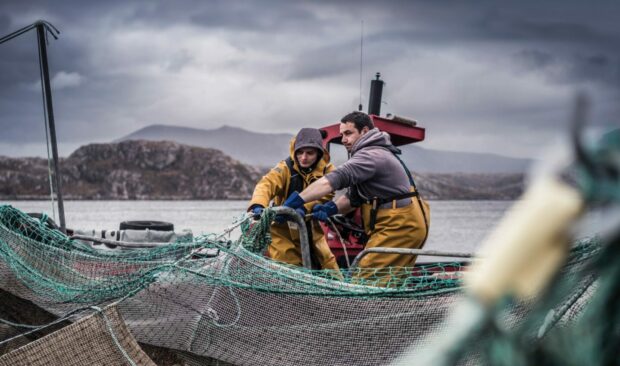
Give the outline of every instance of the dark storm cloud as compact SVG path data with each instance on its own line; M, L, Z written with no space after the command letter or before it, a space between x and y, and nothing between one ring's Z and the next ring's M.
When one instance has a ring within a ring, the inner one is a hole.
M547 76L557 82L566 83L570 83L576 81L594 81L608 85L608 87L616 89L620 87L620 57L614 55L596 51L586 52L576 50L565 56L559 56L545 50L539 49L528 49L515 54L517 60L521 62L524 67L530 69L535 69L544 71Z
M289 80L309 79L329 77L352 71L350 70L356 67L359 62L359 50L356 49L360 46L358 41L330 45L309 50L300 53L293 64L290 72L288 76ZM375 54L367 55L367 60L376 58Z
M39 77L39 69L36 31L32 30L0 46L2 51L0 54L6 57L0 57L0 80L2 87L0 87L0 95L5 95L2 93L14 93L20 84L35 82ZM65 69L84 71L85 65L82 58L81 45L76 43L70 39L61 38L62 41L55 40L50 36L48 41L50 50L49 57L50 67L57 68L60 66Z
M33 32L23 35L19 38L0 45L2 51L0 54L4 56L0 58L0 86L0 96L4 97L15 92L18 85L26 80L36 80L39 74L39 68L37 58L36 33Z
M39 81L40 77L36 32L32 30L0 46L0 128L3 132L0 136L0 141L21 142L33 142L42 141L41 137L44 136L43 123L43 103ZM59 70L67 70L84 75L90 73L83 59L82 46L69 37L64 37L62 33L60 40L54 40L52 36L48 37L49 58L48 62L53 76ZM57 108L64 104L67 96L54 88L54 101ZM15 26L16 21L11 21L12 28L9 33L29 24L21 24ZM69 95L69 100L73 100L73 95ZM60 129L64 128L61 123Z
M317 20L315 16L304 2L293 2L277 0L261 1L244 0L240 1L212 0L208 1L200 0L165 1L159 2L145 0L128 2L119 0L90 3L86 6L80 6L81 3L74 0L54 1L52 7L46 0L35 0L26 2L18 1L3 2L3 7L12 13L22 13L39 9L44 9L46 14L51 14L58 19L70 23L86 23L99 15L111 12L115 13L118 27L128 23L141 24L148 24L165 28L171 25L188 22L208 28L219 28L241 30L260 30L271 34L274 29L300 27L304 27Z
M273 33L278 30L289 29L310 29L319 21L314 13L305 8L302 2L264 1L260 2L252 1L234 1L219 0L210 2L208 6L201 9L190 17L193 22L208 28L220 28L250 31L259 31L267 33Z
M488 0L466 1L223 1L110 1L92 2L35 0L31 1L4 1L0 13L0 37L41 17L54 23L62 32L58 41L50 40L50 65L55 84L54 97L60 138L65 141L111 140L152 123L166 123L211 129L225 123L268 132L290 132L316 120L332 120L358 104L360 23L364 19L364 99L374 71L381 71L387 83L384 109L422 118L434 128L428 139L431 147L453 146L449 133L469 134L478 147L485 146L481 137L495 135L516 143L520 134L514 127L535 129L542 140L557 131L567 113L569 91L586 86L593 88L601 106L596 113L601 119L612 120L620 87L620 27L617 17L620 5L613 1L526 1L500 2ZM0 142L39 141L42 111L35 36L33 32L0 47ZM524 145L539 142L534 138L522 137ZM291 125L290 115L305 117ZM261 116L247 121L247 115Z
M494 21L487 23L485 28L490 35L494 35L499 38L508 39L520 39L550 42L585 43L591 43L607 45L618 41L617 35L609 34L595 30L591 25L559 21L535 21L523 19L494 19Z
M6 14L0 13L0 33L2 34L9 33L10 19L10 17Z
M382 27L376 27L365 35L367 62L372 65L375 54L383 53L389 57L400 49L414 49L422 47L475 47L486 42L512 44L519 49L513 54L522 61L522 65L533 70L549 71L549 66L564 67L563 73L552 72L549 76L556 82L567 83L592 79L617 89L620 76L620 28L617 24L618 5L611 2L601 2L599 7L573 1L561 2L516 2L512 3L488 1L460 2L449 2L449 7L431 2L407 2L389 1L381 4L356 2L358 12L364 14L383 13ZM351 39L345 44L332 44L328 38L324 46L307 50L298 56L291 77L300 79L327 77L350 69L355 57L354 52L359 44L359 39ZM349 54L333 52L344 48ZM546 63L541 63L541 57L546 58ZM317 59L322 61L319 65Z

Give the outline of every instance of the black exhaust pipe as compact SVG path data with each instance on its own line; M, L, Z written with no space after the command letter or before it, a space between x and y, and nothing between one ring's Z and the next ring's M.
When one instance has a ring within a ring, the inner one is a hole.
M376 79L371 81L370 93L369 100L369 105L368 114L371 114L379 116L381 107L382 96L382 92L384 84L384 81L380 79L380 74L378 71L376 74Z

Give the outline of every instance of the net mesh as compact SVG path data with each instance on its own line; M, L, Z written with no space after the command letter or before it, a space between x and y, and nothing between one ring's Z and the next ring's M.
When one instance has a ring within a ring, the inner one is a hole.
M546 366L587 365L617 365L620 361L620 331L618 314L620 283L620 266L617 259L620 255L620 240L616 239L610 243L599 243L590 260L568 272L564 270L547 291L529 304L529 310L521 316L518 322L511 324L501 315L515 306L510 300L499 304L487 315L491 317L476 337L476 342L468 341L458 345L459 353L455 360L446 364L464 365L475 355L476 365L524 366L533 364Z
M99 311L76 322L0 357L0 366L37 366L60 365L72 366L87 365L114 365L145 366L156 365L142 350L125 325L120 315L115 307L109 307L103 311Z
M10 206L0 206L0 288L31 302L60 318L73 320L86 309L115 305L135 339L143 344L174 350L192 361L214 359L237 365L262 364L278 365L285 364L314 365L337 364L384 365L400 356L410 344L421 347L431 337L439 337L450 330L443 327L442 320L452 304L461 297L460 263L438 263L412 268L388 268L362 273L360 269L348 271L310 270L274 262L260 255L270 243L269 224L275 213L267 210L259 222L240 220L241 236L234 242L214 233L156 248L109 252L97 250L44 225L44 220L34 219ZM567 275L588 260L599 249L595 239L576 244L565 271ZM515 304L506 315L517 325L530 304ZM575 301L569 313L581 313ZM572 316L566 311L562 321L570 321ZM588 292L582 292L577 299L587 298Z
M397 364L410 364L416 360L429 360L428 364L448 366L464 364L514 366L537 365L545 366L620 365L620 241L620 130L616 127L597 138L595 132L586 140L583 129L587 99L583 96L576 98L572 136L574 158L554 167L548 174L574 190L583 199L584 211L580 218L562 223L569 226L571 235L596 231L597 237L583 243L571 252L569 263L551 278L538 295L527 304L516 303L514 291L509 285L495 290L503 292L503 297L490 303L471 293L456 304L445 323L453 330L454 336L438 340L427 348L412 348ZM556 214L548 201L546 208L533 212L540 220L541 225L549 224L544 216ZM470 311L470 322L461 322L459 317L465 311ZM557 245L562 242L555 237L545 245ZM507 316L524 305L526 311L517 311L517 317ZM516 230L528 230L531 228L515 226ZM583 248L588 253L584 256L580 254ZM564 230L561 224L557 229Z

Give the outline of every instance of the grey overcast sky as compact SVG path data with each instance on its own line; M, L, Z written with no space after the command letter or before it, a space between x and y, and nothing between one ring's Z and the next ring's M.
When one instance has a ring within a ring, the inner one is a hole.
M300 127L333 124L343 115L357 108L359 102L360 27L364 24L364 55L362 102L366 111L370 80L378 70L386 82L382 112L412 117L428 130L422 147L458 151L492 152L508 156L535 157L548 142L563 134L575 91L587 90L593 101L591 120L600 125L617 125L620 114L620 2L559 0L471 1L227 1L21 1L3 0L0 6L0 36L42 19L48 20L61 31L60 39L48 42L56 121L62 156L84 143L110 141L153 123L209 129L228 124L254 131L295 133ZM30 32L0 46L0 155L43 156L45 139L35 32Z

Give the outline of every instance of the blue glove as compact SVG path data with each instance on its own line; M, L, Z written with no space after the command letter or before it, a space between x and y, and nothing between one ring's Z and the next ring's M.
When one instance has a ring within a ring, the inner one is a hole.
M306 215L306 210L304 206L305 202L299 195L299 193L295 191L290 195L284 203L283 206L293 208L302 218ZM281 224L289 219L289 217L282 215L276 215L274 222Z
M295 209L301 208L306 203L301 197L297 191L295 191L290 195L284 203L283 206L286 206Z
M260 219L261 216L264 209L264 207L260 205L256 204L252 206L251 206L248 211L253 213L253 219L257 220Z
M328 218L338 213L338 208L333 201L329 201L324 204L318 204L313 207L312 213L314 218L320 221L326 222Z

